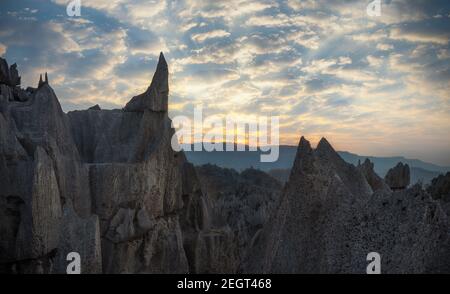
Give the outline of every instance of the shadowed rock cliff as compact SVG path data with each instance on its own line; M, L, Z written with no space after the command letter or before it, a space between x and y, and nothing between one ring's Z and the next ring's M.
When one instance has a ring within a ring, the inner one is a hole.
M228 268L221 272L240 272L242 267L242 262L247 258L248 252L257 238L272 212L277 205L282 188L281 183L262 171L254 169L247 169L240 173L230 169L226 169L213 165L204 165L196 168L203 191L208 197L209 201L208 209L213 226L228 231L233 241L227 251Z
M368 162L358 168L342 160L326 140L322 139L316 149L312 149L307 139L301 138L293 168L280 201L280 206L266 226L255 245L245 266L246 272L299 273L365 273L368 263L366 259L368 252L378 252L381 256L381 273L411 273L450 272L450 259L449 226L448 219L439 202L434 200L418 185L411 188L393 192L383 184L381 179L373 174L372 165Z
M6 61L2 60L0 103L0 268L0 272L65 273L67 264L66 255L72 251L80 253L83 273L180 273L213 271L210 265L216 262L219 269L221 265L215 250L204 199L194 169L186 160L183 153L173 152L170 143L174 132L167 114L168 84L168 67L162 53L152 83L144 94L134 97L123 110L102 110L98 107L64 114L46 75L45 81L40 81L37 89L31 88L25 91L17 87L15 65L8 73ZM13 92L26 92L26 99L18 99Z

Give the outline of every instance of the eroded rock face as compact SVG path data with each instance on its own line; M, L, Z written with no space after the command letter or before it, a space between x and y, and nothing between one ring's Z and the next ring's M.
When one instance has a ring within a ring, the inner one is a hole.
M444 175L440 175L434 179L433 179L431 183L427 188L427 190L433 198L434 199L439 200L442 204L447 214L450 218L450 172L448 172L448 173Z
M131 112L143 112L146 110L166 112L168 109L168 95L169 91L168 80L168 67L164 57L161 53L153 80L146 92L132 98L130 102L125 106L124 110Z
M61 258L62 248L70 247L64 239L75 233L64 229L64 224L68 222L69 215L62 213L69 202L72 205L77 216L83 220L87 217L92 217L88 174L88 170L81 161L70 131L69 123L53 91L48 84L36 90L27 101L2 101L0 116L0 174L1 182L0 197L1 201L0 218L6 221L5 226L1 225L2 247L0 251L0 268L2 272L44 273L65 272L65 256ZM100 243L91 243L95 238L84 239L78 234L72 238L82 245L72 247L76 249L91 247L100 253ZM96 265L84 268L84 272L101 272L101 262ZM98 222L91 231L98 232Z
M210 227L204 199L193 167L187 163L183 153L174 152L171 147L171 138L174 133L167 115L168 75L167 65L162 54L154 78L146 94L132 100L123 110L103 110L97 107L65 114L48 82L48 77L41 78L38 88L16 93L26 98L15 99L13 83L1 83L0 116L0 272L65 273L67 264L66 257L69 252L77 252L81 255L82 273L182 273L207 271L212 262L206 258L213 250L215 238ZM17 82L16 66L3 74L4 61L1 61L2 76Z
M207 209L211 214L210 218L215 228L222 228L222 232L228 232L232 242L228 242L228 267L224 266L218 267L224 269L220 272L225 272L232 273L241 271L242 265L247 258L248 252L274 209L278 203L280 192L281 194L282 184L264 172L254 169L248 169L240 173L230 169L221 168L214 165L204 165L196 168L198 173L202 189L207 195L210 202Z
M366 159L363 164L358 164L358 168L362 173L365 177L368 183L371 187L373 191L390 191L390 187L386 184L384 180L375 173L374 168L374 164L368 159Z
M385 178L386 183L391 187L391 189L399 190L400 189L404 189L409 185L410 181L410 170L408 165L400 162L395 167L390 169L386 175Z
M11 65L8 69L8 64L6 60L0 57L0 84L4 84L13 87L20 85L21 81L21 78L18 73L17 69L17 65L15 64Z
M280 207L265 227L254 247L244 269L249 272L298 273L365 273L367 265L366 257L369 252L378 252L381 256L381 273L413 273L446 272L450 271L449 232L448 220L439 202L435 201L419 186L395 192L384 189L372 188L363 172L371 171L369 166L358 168L343 161L324 138L315 150L310 145L308 141L302 138L299 145L293 169L280 201Z

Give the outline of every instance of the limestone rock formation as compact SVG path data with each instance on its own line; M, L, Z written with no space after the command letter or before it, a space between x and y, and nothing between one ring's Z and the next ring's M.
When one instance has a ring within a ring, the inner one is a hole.
M344 162L325 139L322 139L315 150L310 145L308 141L302 138L299 145L293 169L280 201L280 206L259 237L245 266L245 271L250 272L297 273L365 273L368 264L366 258L369 252L378 252L381 256L381 273L411 273L450 272L450 250L449 221L439 202L435 201L419 186L395 192L377 188L375 193L360 168Z
M87 109L89 110L93 110L98 111L96 110L101 110L100 106L97 104L93 106Z
M410 170L408 165L403 163L399 162L395 167L389 170L385 177L386 182L391 188L396 190L400 189L404 189L409 185L410 181Z
M4 84L13 87L17 86L21 84L21 78L18 73L16 64L14 64L9 67L8 68L8 64L6 60L0 57L0 84Z
M229 231L232 237L233 242L230 244L228 258L230 262L226 264L231 267L223 268L222 272L232 273L241 271L242 264L246 257L254 241L276 206L281 192L282 186L279 182L264 172L254 169L247 169L240 173L230 169L221 168L210 164L197 167L197 171L203 192L207 195L210 202L208 209L211 221L215 227L222 228Z
M210 227L204 198L193 167L187 163L183 153L174 152L171 147L171 138L174 132L167 114L168 82L167 63L161 53L156 73L147 94L133 98L124 110L101 110L98 106L87 110L64 113L46 75L44 80L40 79L38 88L26 90L27 99L14 99L14 85L1 83L0 111L0 272L37 273L64 273L67 265L66 257L69 252L77 252L81 255L82 273L182 273L207 271L212 262L204 256L211 256L216 251L214 230Z
M447 214L450 218L450 172L448 172L448 173L444 175L440 175L432 180L431 184L427 187L427 190L434 199L441 201L442 204Z
M382 255L382 273L407 273L450 272L450 252L449 221L446 212L448 176L434 180L427 193L418 185L408 188L409 180L408 166L399 165L391 171L385 181L376 175L369 160L356 167L344 161L324 138L314 150L306 139L301 138L293 168L284 189L278 181L263 172L252 169L240 173L211 166L195 167L187 161L183 152L176 152L170 147L174 131L167 113L168 97L168 67L162 53L152 83L146 92L131 99L124 109L104 110L97 105L86 110L64 113L47 77L39 82L38 88L20 89L15 65L9 68L5 60L0 59L0 273L62 273L66 271L68 252L80 253L82 273L272 273L365 273L367 253L375 251Z
M357 168L362 172L373 191L380 191L378 190L386 191L390 191L390 187L385 183L383 179L376 174L374 170L374 164L368 159L366 159L363 164L358 164Z
M146 110L149 110L157 112L163 112L167 111L168 107L168 95L169 91L168 80L168 67L165 58L161 52L160 56L155 74L154 75L152 82L148 88L145 92L137 96L133 97L129 103L125 106L124 110L131 112L142 112Z

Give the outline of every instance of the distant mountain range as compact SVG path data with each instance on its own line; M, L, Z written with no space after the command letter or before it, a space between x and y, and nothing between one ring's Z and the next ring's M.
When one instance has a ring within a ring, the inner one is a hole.
M195 165L214 164L221 167L230 168L241 171L251 167L268 172L272 170L290 170L295 158L297 147L293 146L281 145L279 148L279 158L276 162L270 163L266 163L260 162L260 155L265 153L259 151L248 151L247 145L244 151L232 151L220 152L216 151L210 152L204 151L185 151L188 160ZM383 178L388 170L393 167L400 161L409 165L411 169L411 183L415 183L421 181L426 184L439 175L450 171L450 166L441 166L416 159L409 159L401 156L389 157L364 156L345 151L339 151L338 154L347 162L357 165L359 161L363 162L367 158L374 163L374 171ZM280 174L285 174L281 171Z

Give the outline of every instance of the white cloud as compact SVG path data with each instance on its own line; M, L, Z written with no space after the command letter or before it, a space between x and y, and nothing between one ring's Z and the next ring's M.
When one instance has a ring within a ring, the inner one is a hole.
M367 59L368 62L371 67L379 67L384 63L383 58L379 58L374 56L369 55L368 54Z
M230 36L230 33L224 30L219 30L221 29L217 30L213 30L208 32L200 33L192 35L192 39L197 42L203 42L208 39L219 38L227 37Z
M390 44L380 43L378 45L377 43L376 49L380 50L381 51L386 51L393 50L394 48L394 46Z
M402 40L411 42L426 43L433 43L441 45L445 45L448 44L450 38L448 34L435 34L432 32L423 31L425 32L412 31L408 31L397 28L393 28L390 32L390 38L396 40Z

